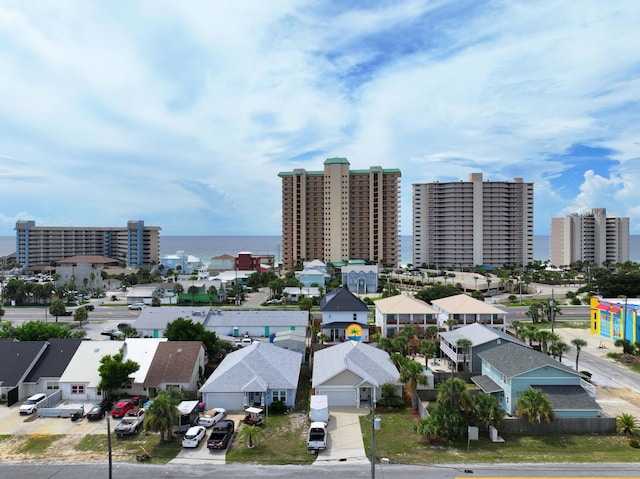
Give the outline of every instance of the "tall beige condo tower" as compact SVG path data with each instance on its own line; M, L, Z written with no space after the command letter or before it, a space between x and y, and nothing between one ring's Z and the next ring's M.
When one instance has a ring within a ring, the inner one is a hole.
M594 208L584 215L574 214L564 217L551 218L551 263L556 266L567 266L577 261L582 261L601 266L604 262L617 263L629 262L629 218L611 216L607 216L605 208Z
M533 183L526 183L520 178L515 178L511 181L483 181L483 173L471 173L468 181L413 184L413 261L416 266L426 265L439 268L468 268L481 265L496 267L525 265L533 261Z
M278 173L282 180L282 260L284 269L291 269L298 261L319 259L325 262L339 262L358 259L368 261L385 266L397 266L399 259L400 243L399 239L400 211L400 169L384 169L378 166L371 167L367 170L351 170L348 160L344 158L331 158L324 161L324 171L308 171L301 169Z

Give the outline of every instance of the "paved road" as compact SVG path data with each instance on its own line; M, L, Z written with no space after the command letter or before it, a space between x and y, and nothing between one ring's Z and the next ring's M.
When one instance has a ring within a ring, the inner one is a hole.
M482 479L497 478L532 478L553 477L557 479L566 478L637 478L640 463L618 464L519 464L515 465L463 464L423 465L410 466L389 464L376 466L376 475L380 478L409 479L445 479L468 478ZM150 464L113 464L113 477L120 479L153 479L160 478L173 479L222 477L232 479L260 478L323 479L330 477L361 479L372 477L370 465L348 464L332 466L328 472L326 468L310 466L263 466L236 464L220 466L197 464L193 465L177 464L156 465ZM70 464L16 463L6 462L0 464L0 477L15 479L34 479L55 478L78 479L110 477L107 463L95 464Z

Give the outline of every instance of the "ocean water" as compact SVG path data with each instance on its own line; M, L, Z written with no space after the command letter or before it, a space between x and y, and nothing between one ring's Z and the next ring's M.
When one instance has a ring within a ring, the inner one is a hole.
M183 251L187 254L197 257L207 265L212 257L227 254L235 256L240 252L250 252L255 255L274 255L278 263L281 259L281 235L263 236L160 236L160 255L174 254L178 251ZM534 237L534 259L544 261L549 260L549 235L539 235ZM406 264L412 262L412 236L401 236L401 263ZM0 236L0 257L10 254L15 252L15 236ZM640 262L640 235L630 235L630 261Z

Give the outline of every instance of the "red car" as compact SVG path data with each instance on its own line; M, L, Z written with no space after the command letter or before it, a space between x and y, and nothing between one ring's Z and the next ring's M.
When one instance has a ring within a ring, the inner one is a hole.
M125 401L120 401L116 403L111 412L112 418L121 418L125 416L127 412L131 410L135 407L133 402L129 400L123 400Z

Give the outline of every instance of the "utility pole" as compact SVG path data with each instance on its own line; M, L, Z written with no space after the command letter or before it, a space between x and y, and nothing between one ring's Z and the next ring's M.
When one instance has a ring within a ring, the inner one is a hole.
M554 290L552 287L552 295L551 299L549 303L550 313L551 326L552 334L554 333L554 323L555 313L554 309L555 305L554 298Z
M375 479L375 412L376 402L373 396L375 393L375 388L372 388L372 403L371 411L372 415L371 420L372 429L371 430L371 479Z

